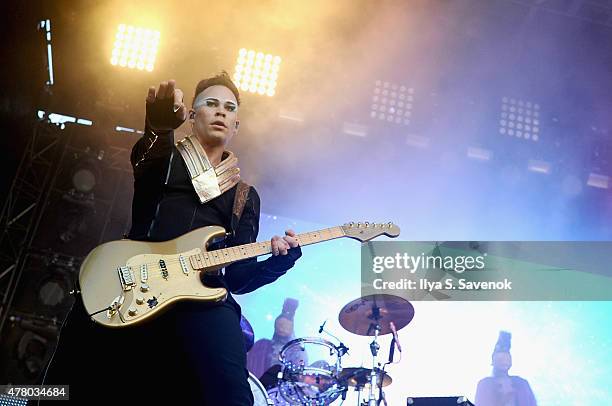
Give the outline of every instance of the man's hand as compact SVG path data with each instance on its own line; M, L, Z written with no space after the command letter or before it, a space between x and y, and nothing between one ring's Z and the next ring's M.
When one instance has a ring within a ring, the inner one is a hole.
M167 82L161 82L157 91L154 86L149 88L146 103L146 119L149 126L153 131L169 131L177 128L187 119L187 109L183 102L183 92L179 89L175 89L175 80L170 80Z
M294 248L299 246L299 244L295 237L296 235L294 231L290 229L285 231L285 237L274 236L271 240L272 253L274 256L281 255L287 255L290 248Z

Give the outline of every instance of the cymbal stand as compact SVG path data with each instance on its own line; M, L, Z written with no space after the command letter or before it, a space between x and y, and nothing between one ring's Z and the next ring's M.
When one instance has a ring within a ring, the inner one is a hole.
M374 339L370 344L370 348L372 355L372 368L370 374L370 382L369 391L368 406L376 406L375 391L377 387L377 379L378 362L377 358L380 347L378 343L378 338L381 328L379 321L381 318L380 313L380 309L375 305L372 309L372 317L375 323L370 323L369 331L374 331Z

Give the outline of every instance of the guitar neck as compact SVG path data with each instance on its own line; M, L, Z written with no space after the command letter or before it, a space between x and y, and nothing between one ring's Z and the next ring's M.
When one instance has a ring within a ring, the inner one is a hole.
M189 259L193 267L197 269L203 269L211 267L217 268L226 266L237 261L269 254L272 252L270 240L265 242L258 242L232 247L191 255ZM346 236L342 227L337 226L330 228L299 234L295 237L301 246L305 246Z

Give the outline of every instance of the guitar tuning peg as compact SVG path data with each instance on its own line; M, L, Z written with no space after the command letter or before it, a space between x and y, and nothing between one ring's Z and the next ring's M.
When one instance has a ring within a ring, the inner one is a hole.
M358 221L357 226L359 229L362 225L362 223L360 222L359 223Z
M392 222L388 222L387 224L388 228L392 228Z
M354 226L354 222L350 221L352 222L349 222L349 227L353 227Z
M366 221L364 224L367 229L369 226L369 222Z

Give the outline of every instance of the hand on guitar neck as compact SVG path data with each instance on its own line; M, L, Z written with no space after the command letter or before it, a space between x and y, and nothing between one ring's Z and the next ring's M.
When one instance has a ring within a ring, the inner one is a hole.
M299 246L299 243L296 238L296 233L290 229L285 231L285 236L281 237L277 235L271 238L271 248L273 256L283 255L287 255L290 248L294 248Z

